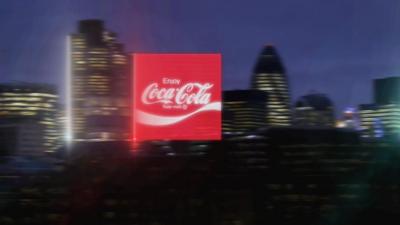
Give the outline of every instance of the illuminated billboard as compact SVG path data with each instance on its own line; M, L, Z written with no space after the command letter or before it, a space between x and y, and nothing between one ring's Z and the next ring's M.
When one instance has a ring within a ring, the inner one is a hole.
M221 54L133 54L133 141L158 140L221 140Z

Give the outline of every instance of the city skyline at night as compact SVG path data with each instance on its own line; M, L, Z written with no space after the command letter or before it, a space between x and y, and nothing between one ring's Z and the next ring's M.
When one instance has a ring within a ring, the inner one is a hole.
M184 0L2 0L0 4L0 26L3 32L0 43L0 225L93 225L322 225L340 225L399 224L400 212L400 41L400 0L348 0L323 1L319 0L256 0L252 1Z
M396 43L399 35L397 10L400 3L389 0L382 4L374 1L352 2L342 0L328 3L323 3L313 0L300 2L288 0L279 2L255 1L243 8L238 0L227 5L222 2L207 1L200 4L192 1L183 2L175 1L167 2L145 1L118 1L112 4L105 1L37 1L27 2L5 1L1 8L4 12L1 24L7 33L0 45L0 65L1 71L0 82L17 81L39 81L58 85L61 99L65 98L64 76L65 60L65 36L75 30L76 22L82 19L97 18L105 21L107 27L119 34L121 43L125 44L128 52L186 52L190 51L221 52L224 58L224 89L247 89L250 84L249 78L260 47L268 43L274 44L278 48L287 69L294 100L312 90L326 93L334 102L338 111L342 111L347 105L355 107L361 103L370 101L372 97L371 79L398 75L400 71L397 64L400 53ZM46 10L42 13L44 6Z

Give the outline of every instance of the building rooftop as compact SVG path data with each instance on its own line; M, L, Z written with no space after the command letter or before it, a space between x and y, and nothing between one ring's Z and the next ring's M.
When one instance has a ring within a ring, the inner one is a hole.
M300 97L300 99L296 102L295 107L310 107L316 110L327 110L332 108L333 106L333 104L331 100L324 94L317 93L315 94L311 94Z

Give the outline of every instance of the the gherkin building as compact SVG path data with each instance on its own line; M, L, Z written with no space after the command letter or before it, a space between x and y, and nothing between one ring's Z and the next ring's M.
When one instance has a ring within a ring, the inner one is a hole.
M251 84L252 89L266 91L268 94L268 98L266 104L267 115L266 122L268 126L290 126L292 121L291 117L290 102L290 96L289 92L288 81L285 70L278 53L274 47L267 44L261 52L254 68Z

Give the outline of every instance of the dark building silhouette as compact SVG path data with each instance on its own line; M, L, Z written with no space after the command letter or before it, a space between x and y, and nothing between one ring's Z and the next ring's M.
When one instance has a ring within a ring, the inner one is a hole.
M95 154L82 154L81 149L76 152L80 155L65 164L65 170L50 169L34 173L21 167L39 169L45 167L44 163L27 161L23 162L12 162L20 169L10 170L0 164L0 170L2 202L0 206L0 221L5 224L63 224L67 225L94 224L106 225L119 224L149 224L172 225L201 224L274 224L278 225L321 224L369 224L387 219L386 224L396 224L400 209L398 194L400 185L398 159L398 146L384 145L360 145L353 142L337 142L349 131L331 129L307 131L301 129L271 128L264 138L236 138L232 140L210 143L201 154L170 154L163 151L165 146L152 146L153 149L141 149L133 153L123 151L125 147L107 143L84 143L78 147ZM193 144L182 142L172 147L172 152L183 146L189 151ZM317 141L315 135L325 136ZM332 138L332 132L337 133L338 137Z
M400 77L387 77L389 78L375 79L374 82L374 92L375 104L383 105L392 104L400 104Z
M327 145L331 146L340 145L356 145L360 143L359 133L356 131L334 128L325 128L311 127L307 128L293 127L285 128L278 127L267 129L260 134L268 139L268 144L276 146L291 146L314 145L316 146L321 145Z
M254 68L251 84L252 89L265 91L268 92L268 99L266 102L267 114L266 121L268 126L291 126L290 96L286 72L279 55L276 50L275 47L268 45L261 51Z
M0 154L0 163L1 161L1 157L10 156L15 154L18 148L18 130L16 126L12 125L4 124L4 121L0 126L0 147L1 145Z
M294 107L293 124L296 126L304 127L308 127L333 128L335 125L334 108L332 103L330 99L324 94L314 93L315 94L310 94L300 97L298 101L296 102Z
M266 118L266 110L265 103L267 100L267 93L263 91L253 90L233 90L229 91L223 91L223 132L230 132L239 133L256 131L258 129L265 127L266 125L265 116Z
M110 32L105 29L102 21L98 20L84 20L79 22L78 32L70 35L68 38L68 46L69 70L67 75L69 81L67 97L67 126L68 138L74 141L115 141L126 140L130 138L130 116L131 94L128 56L124 53L123 45L117 42L115 33Z

